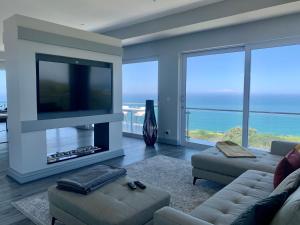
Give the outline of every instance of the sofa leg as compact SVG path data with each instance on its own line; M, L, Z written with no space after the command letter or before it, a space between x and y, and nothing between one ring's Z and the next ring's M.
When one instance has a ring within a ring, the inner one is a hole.
M193 179L193 185L195 185L196 181L196 180L199 178L195 177Z
M51 225L55 225L56 219L55 217L52 217Z

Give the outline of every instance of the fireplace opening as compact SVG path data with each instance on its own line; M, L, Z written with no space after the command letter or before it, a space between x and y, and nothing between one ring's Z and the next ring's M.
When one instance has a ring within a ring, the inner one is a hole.
M90 125L75 127L70 127L54 129L49 129L46 131L47 145L47 164L50 164L85 156L100 153L109 150L109 123L102 123L98 124Z

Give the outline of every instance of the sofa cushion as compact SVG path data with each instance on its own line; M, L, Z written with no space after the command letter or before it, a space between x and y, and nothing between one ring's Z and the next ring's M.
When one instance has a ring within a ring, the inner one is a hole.
M277 155L284 156L299 143L294 142L280 141L272 141L271 146L271 153Z
M271 223L271 225L299 225L300 223L300 188L299 188L292 194L291 194L279 211L277 213L273 219Z
M276 195L270 196L259 201L255 204L251 206L236 219L231 225L253 225L258 224L260 225L269 224L272 220L275 215L282 206L286 200L288 198L289 194L288 192L283 192L281 193Z
M192 156L192 166L196 168L204 170L218 173L234 177L237 177L246 171L250 169L262 171L272 173L274 173L276 167L278 163L282 158L281 156L271 154L268 152L256 150L250 150L257 158L228 158L216 148L213 147Z
M270 173L252 170L248 170L228 185L214 195L202 204L196 208L192 211L191 215L208 222L217 225L231 224L235 219L251 205L255 204L258 201L270 195L273 190L273 174Z
M212 224L192 216L178 210L174 209L170 207L165 207L155 212L154 217L154 225L212 225Z
M293 190L299 187L300 183L300 169L297 169L297 170L293 172L284 179L275 189L271 194L271 195L275 195L285 191L288 191Z

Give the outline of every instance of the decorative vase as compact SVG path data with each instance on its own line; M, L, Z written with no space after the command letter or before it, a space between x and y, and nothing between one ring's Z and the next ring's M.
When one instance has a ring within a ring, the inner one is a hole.
M154 101L152 100L146 100L145 116L143 126L143 137L146 144L146 145L151 146L153 146L155 143L157 139L157 126L154 109Z

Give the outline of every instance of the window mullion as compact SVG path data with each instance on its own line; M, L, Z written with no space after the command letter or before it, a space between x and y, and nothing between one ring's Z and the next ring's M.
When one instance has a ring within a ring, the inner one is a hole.
M244 147L248 147L248 141L249 121L249 107L250 93L250 89L251 69L251 49L247 47L245 49L245 65L244 84L243 111L243 117L242 136L242 144Z

